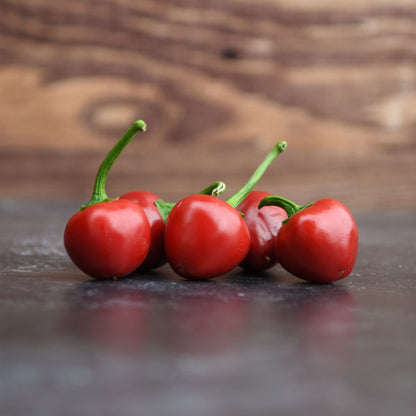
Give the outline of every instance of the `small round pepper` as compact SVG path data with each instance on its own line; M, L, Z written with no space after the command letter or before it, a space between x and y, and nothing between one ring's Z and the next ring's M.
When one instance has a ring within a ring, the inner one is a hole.
M268 205L280 206L285 209L288 214L289 218L284 220L275 240L275 251L277 259L284 269L296 276L307 281L318 283L327 283L347 277L351 272L354 266L358 249L358 230L354 219L347 207L340 202L330 198L318 200L314 203L301 206L280 196L270 196L260 201L259 208Z
M233 195L225 201L214 196L204 195L192 195L181 200L167 214L165 237L165 249L170 265L180 276L190 279L210 279L224 274L235 268L245 257L250 247L250 235L242 215L236 208L246 197L257 183L273 160L286 149L287 143L282 141L275 146L258 167L245 185ZM157 200L155 205L159 205Z
M249 251L244 259L239 265L244 269L253 272L262 272L274 266L278 263L275 253L274 245L276 236L281 226L283 220L287 219L287 214L285 210L279 207L273 206L264 207L258 210L258 205L261 200L268 196L273 196L269 192L255 190L249 193L242 203L238 205L237 209L244 214L244 219L250 234L251 241Z
M138 131L145 131L146 123L140 120L134 123L110 151L102 163L97 173L92 199L68 220L64 233L64 246L70 258L78 268L91 277L98 279L123 277L133 272L142 264L149 250L151 233L149 222L143 209L137 204L126 199L110 199L107 195L105 189L106 178L111 167L121 152Z
M160 208L162 207L169 212L175 204L171 202L164 201L154 193L142 190L140 191L132 191L121 196L120 199L130 200L141 206L145 212L149 222L151 230L151 236L150 247L146 258L139 268L139 271L148 271L160 267L166 263L167 259L164 246L165 228L165 222L155 203L157 200ZM219 196L225 189L225 183L218 181L200 191L200 194Z

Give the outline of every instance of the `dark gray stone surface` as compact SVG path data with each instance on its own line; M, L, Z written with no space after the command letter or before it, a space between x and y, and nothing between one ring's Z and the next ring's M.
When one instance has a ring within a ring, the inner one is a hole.
M76 269L67 257L62 244L63 227L77 205L1 200L0 208L0 415L60 416L73 415L220 416L271 415L414 415L416 411L416 213L355 213L360 233L360 249L355 269L349 277L334 285L311 285L291 276L278 266L263 276L249 276L237 270L219 279L203 282L182 281L166 267L145 275L136 275L117 281L98 282L91 280Z

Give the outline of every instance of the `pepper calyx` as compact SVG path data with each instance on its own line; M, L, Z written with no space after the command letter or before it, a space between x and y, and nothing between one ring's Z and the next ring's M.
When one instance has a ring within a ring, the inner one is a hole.
M225 183L221 181L217 181L200 191L199 194L203 194L212 196L219 197L221 193L225 191L226 187ZM177 203L168 202L160 200L156 200L154 204L158 210L165 224L168 216L173 208Z
M283 197L279 196L272 196L268 196L259 202L258 207L260 209L265 206L276 206L280 207L284 209L288 215L288 218L282 221L282 223L286 223L292 216L305 209L311 206L313 203L308 203L304 205L299 205Z

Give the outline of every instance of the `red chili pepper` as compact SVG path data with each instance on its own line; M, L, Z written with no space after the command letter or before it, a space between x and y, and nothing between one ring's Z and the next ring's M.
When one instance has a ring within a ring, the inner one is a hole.
M181 276L191 279L207 279L221 275L231 270L241 262L249 249L250 239L248 231L243 219L237 210L225 202L215 197L204 195L193 195L183 199L175 205L168 217L166 224L165 247L169 262L173 269Z
M163 218L155 204L155 200L159 202L159 207L163 206L168 212L176 204L164 201L154 193L146 191L134 191L124 194L119 198L130 200L140 205L145 212L149 222L151 230L151 238L150 247L146 258L139 268L142 271L154 269L163 266L167 261L164 247L165 223ZM216 182L211 185L200 192L200 194L213 195L219 195L225 188L225 184L222 182Z
M181 200L172 208L167 218L165 236L165 249L170 264L175 271L184 278L193 279L207 279L219 276L230 271L238 265L246 256L250 246L250 235L241 214L235 209L245 198L253 188L271 163L286 147L286 142L279 142L272 150L243 187L226 201L221 200L216 197L207 195L192 195Z
M105 184L108 172L120 153L138 131L145 131L146 123L140 120L134 123L108 154L102 163L97 173L92 199L68 220L64 234L64 245L69 256L78 268L90 276L98 279L122 277L131 273L139 267L146 257L150 244L150 226L144 211L139 205L130 200L111 199L106 195Z
M140 267L140 270L150 270L164 265L167 261L164 248L164 243L165 225L163 219L155 205L154 202L162 199L155 194L147 191L134 191L124 194L119 198L122 199L133 201L142 207L146 215L150 225L151 233L151 238L150 247L146 258Z
M311 282L322 283L328 283L348 276L354 267L358 248L358 230L354 219L350 211L340 202L333 199L322 199L312 204L300 206L279 196L271 196L264 199L259 203L259 208L268 205L275 205L284 208L288 214L289 218L283 222L275 241L275 250L278 261L287 271L298 277Z
M258 209L258 205L262 199L268 196L272 196L272 194L262 191L252 191L236 209L244 214L244 219L250 233L251 241L249 252L243 261L240 265L244 269L255 272L260 272L268 269L277 264L277 260L274 247L276 236L281 226L283 220L287 219L287 213L283 208L272 206L268 206Z

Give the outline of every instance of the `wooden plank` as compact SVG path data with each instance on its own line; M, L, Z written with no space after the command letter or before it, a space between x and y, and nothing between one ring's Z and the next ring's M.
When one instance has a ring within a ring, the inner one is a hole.
M131 144L112 172L111 185L115 194L138 186L156 190L172 200L197 190L214 180L227 180L230 192L240 186L275 142L284 138L289 144L287 151L265 177L261 186L301 201L328 196L338 197L356 208L416 208L415 162L416 90L416 5L412 0L352 1L347 4L322 0L314 2L262 0L258 2L224 1L193 2L157 0L59 1L2 0L0 7L0 192L7 196L82 198L89 192L97 166L106 152L134 119L143 117L149 125L148 131Z

